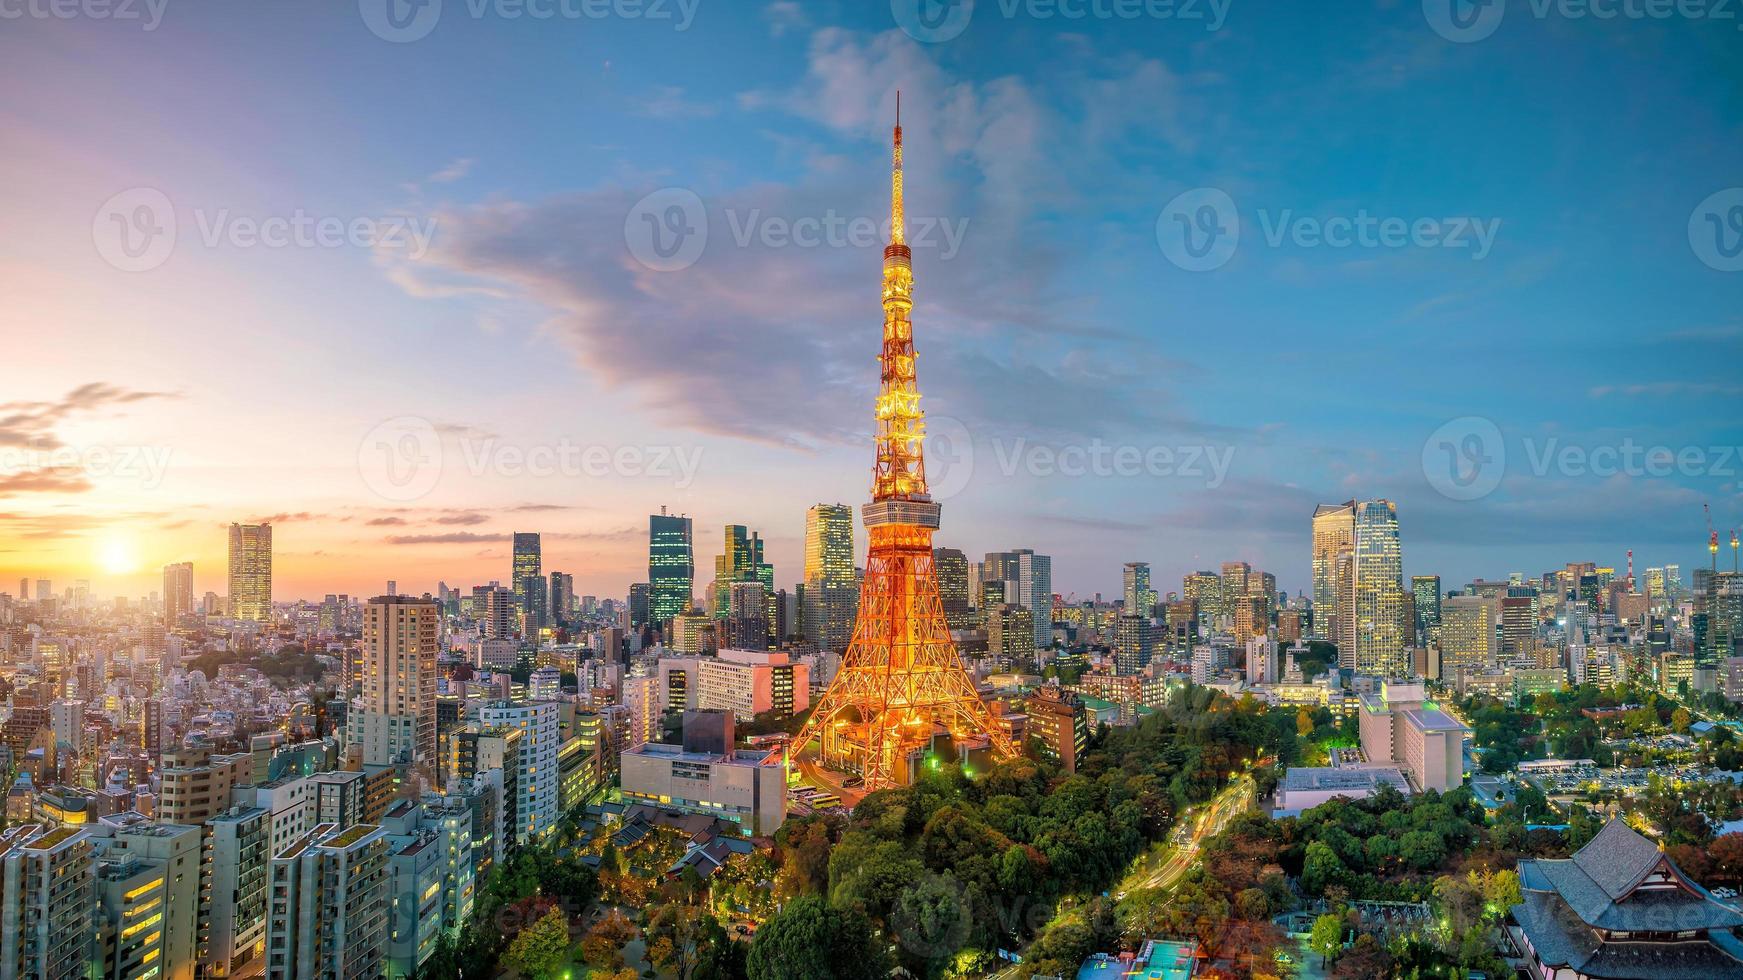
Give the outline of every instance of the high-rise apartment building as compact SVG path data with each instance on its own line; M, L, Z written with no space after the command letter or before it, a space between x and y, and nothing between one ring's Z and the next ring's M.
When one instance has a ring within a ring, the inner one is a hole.
M229 528L228 566L229 612L230 619L261 622L270 621L272 610L272 529L270 524L248 525L232 523Z
M392 902L388 836L381 826L360 823L347 827L325 822L304 838L270 860L265 973L267 980L301 980L305 978L359 978L385 975Z
M163 566L163 610L165 623L172 625L194 613L193 568L192 562L181 562Z
M650 515L649 571L648 575L650 618L663 629L672 617L688 612L693 607L694 569L692 520L688 517L668 515L663 507L659 515Z
M0 976L52 980L82 980L89 975L93 959L93 913L97 906L92 869L93 850L89 833L77 827L26 823L0 832Z
M436 737L436 665L442 617L440 606L434 599L381 595L365 604L362 637L363 667L359 718L356 723L365 765L410 765L434 781L438 760Z
M849 505L819 503L808 509L806 516L804 581L801 632L822 650L837 652L845 651L852 635L858 596L854 572L853 509Z
M265 907L271 813L258 806L237 806L211 819L207 824L206 906L203 912L199 955L202 976L231 977L262 956L265 944Z
M501 701L479 707L479 724L487 730L500 728L517 729L521 732L517 762L514 837L519 844L534 841L554 831L558 818L559 770L557 756L561 741L559 704L555 702L522 703Z

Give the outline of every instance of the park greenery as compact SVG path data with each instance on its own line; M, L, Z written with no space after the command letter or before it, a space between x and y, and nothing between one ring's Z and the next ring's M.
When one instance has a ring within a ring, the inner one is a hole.
M846 819L826 815L789 820L777 837L776 897L784 906L758 933L750 961L751 976L834 977L835 962L810 941L786 947L792 936L829 935L831 942L853 946L866 928L893 940L895 962L918 977L947 977L981 972L999 950L1029 946L1024 973L1073 974L1080 960L1119 935L1111 900L1100 897L1120 879L1135 859L1168 835L1181 808L1208 800L1259 757L1291 761L1298 755L1297 715L1188 686L1176 692L1168 707L1130 727L1097 732L1073 775L1048 762L1023 757L971 776L951 765L929 768L914 785L869 794ZM758 964L782 963L783 974L758 974ZM810 925L798 929L784 921L798 914Z

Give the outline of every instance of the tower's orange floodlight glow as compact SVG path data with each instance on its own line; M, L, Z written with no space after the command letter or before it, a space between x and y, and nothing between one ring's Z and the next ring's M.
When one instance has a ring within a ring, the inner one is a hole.
M928 492L922 448L924 428L917 384L911 320L913 275L904 226L901 128L899 106L893 141L890 243L884 249L882 302L884 313L880 392L876 402L876 451L871 502L863 511L871 540L854 633L840 669L795 741L795 753L817 738L822 761L833 768L859 770L868 791L894 784L904 759L942 729L958 743L984 738L997 756L1014 755L1011 741L979 696L953 645L941 602L931 546L941 511Z

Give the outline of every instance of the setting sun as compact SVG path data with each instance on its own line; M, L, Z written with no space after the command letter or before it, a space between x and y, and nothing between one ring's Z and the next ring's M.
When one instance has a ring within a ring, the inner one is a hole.
M99 546L98 561L104 572L113 575L131 574L139 569L139 556L135 541L130 537L115 535L104 539Z

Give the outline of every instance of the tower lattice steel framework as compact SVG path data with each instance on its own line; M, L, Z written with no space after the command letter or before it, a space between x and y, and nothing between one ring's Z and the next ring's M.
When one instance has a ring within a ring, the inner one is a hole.
M984 735L998 756L1015 755L1011 741L980 698L950 638L933 561L932 534L940 525L940 507L928 493L922 449L924 426L917 383L911 321L912 287L911 251L905 240L899 96L893 137L890 242L884 250L882 300L884 315L880 393L876 403L876 452L871 501L862 512L871 540L854 631L841 668L795 741L796 750L818 738L823 763L840 768L857 759L867 790L893 785L898 756L930 740L940 725L958 740Z

